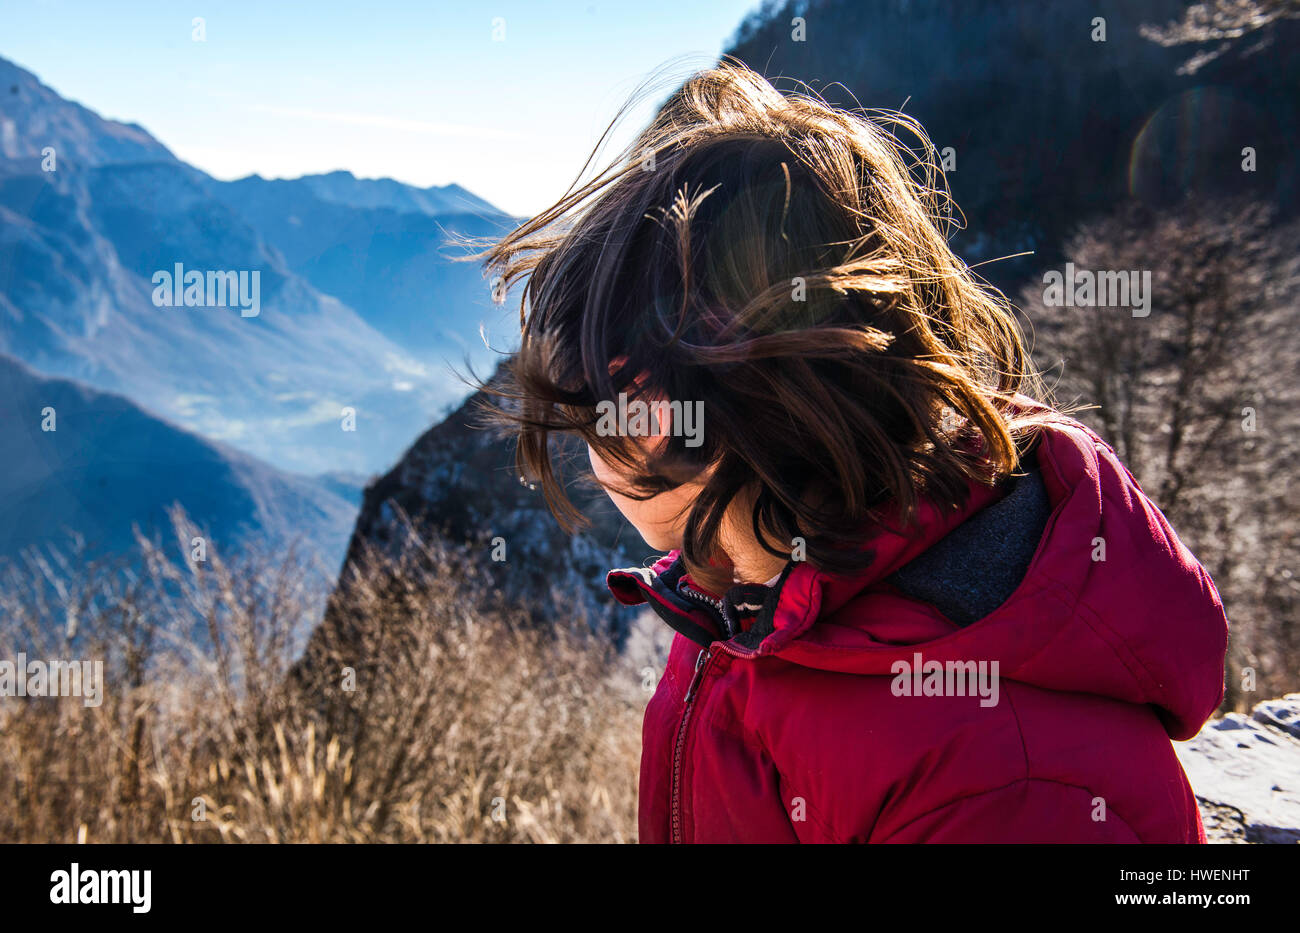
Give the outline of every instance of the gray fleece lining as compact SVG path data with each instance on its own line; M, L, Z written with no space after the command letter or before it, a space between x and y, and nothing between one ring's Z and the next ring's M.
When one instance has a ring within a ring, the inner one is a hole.
M948 619L964 627L990 614L1009 598L1026 574L1052 511L1050 500L1036 464L1024 475L1010 479L1011 488L1003 498L979 511L886 580L908 596L932 604Z

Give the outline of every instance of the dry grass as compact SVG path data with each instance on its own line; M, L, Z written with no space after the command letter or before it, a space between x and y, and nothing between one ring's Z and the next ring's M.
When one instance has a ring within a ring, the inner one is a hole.
M641 676L592 638L531 628L522 612L501 606L460 554L425 542L398 561L374 559L332 599L331 625L314 637L304 661L296 665L303 631L319 613L323 591L294 556L229 565L211 553L206 564L170 560L159 546L143 542L147 573L32 559L0 581L0 656L104 660L103 706L87 709L79 699L0 699L0 840L7 842L531 842L634 841ZM182 542L198 533L177 520Z

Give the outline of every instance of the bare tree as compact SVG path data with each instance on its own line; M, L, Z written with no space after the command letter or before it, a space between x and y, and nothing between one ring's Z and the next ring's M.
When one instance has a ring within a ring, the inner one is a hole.
M1115 446L1118 453L1215 578L1233 626L1226 707L1248 706L1255 690L1279 694L1300 685L1299 587L1295 578L1297 505L1288 485L1300 474L1300 401L1296 385L1300 348L1295 328L1300 279L1300 230L1274 225L1268 208L1252 204L1196 204L1157 216L1139 205L1083 226L1065 247L1076 280L1121 274L1137 289L1150 272L1149 305L1108 306L1098 285L1092 299L1062 307L1040 283L1026 287L1021 297L1035 327L1035 354L1061 404L1089 406L1079 414Z
M1300 18L1300 2L1296 0L1212 0L1188 5L1181 18L1163 26L1143 25L1140 31L1144 37L1166 46L1239 38L1280 19Z
M1162 25L1145 24L1138 30L1143 37L1164 47L1193 45L1201 47L1177 69L1179 74L1194 74L1203 67L1227 53L1238 40L1257 41L1259 31L1281 20L1300 18L1300 0L1211 0L1188 5L1181 18Z

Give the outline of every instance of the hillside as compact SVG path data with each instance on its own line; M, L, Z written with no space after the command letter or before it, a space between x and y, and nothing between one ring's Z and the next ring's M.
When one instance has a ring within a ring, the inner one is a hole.
M1283 215L1294 213L1300 193L1293 167L1300 131L1300 19L1259 15L1222 37L1168 28L1187 8L1177 0L1062 0L1032 5L979 0L957 4L936 0L769 0L741 24L726 51L769 76L786 76L777 87L794 91L802 81L837 105L901 110L921 123L941 153L948 149L945 175L968 226L953 242L961 256L972 264L1034 250L1038 257L989 263L980 270L1000 287L1013 287L1035 269L1058 260L1062 239L1072 227L1130 197L1166 207L1187 196L1247 195L1278 205ZM1242 171L1242 148L1252 146L1258 157L1254 171ZM802 40L792 38L795 16L805 23Z
M482 427L482 393L476 393L458 409L419 437L392 469L366 487L340 583L346 589L349 571L358 567L368 547L397 557L405 550L407 521L418 531L430 531L453 546L466 546L470 557L509 598L551 622L587 621L595 629L607 631L621 644L636 614L613 601L604 584L605 573L613 567L639 564L651 551L599 488L578 485L569 490L574 501L592 521L592 528L571 537L562 530L547 509L540 490L521 485L513 463L513 443ZM493 559L493 539L498 539L504 560Z
M355 508L323 482L288 474L220 444L213 443L150 414L128 400L65 379L42 376L9 356L0 355L0 435L5 436L4 469L0 471L0 559L14 559L24 550L70 549L77 537L85 543L88 556L123 555L133 548L135 530L173 542L167 508L179 502L199 528L207 530L209 548L233 556L248 542L280 549L294 542L317 555L327 567L338 566Z

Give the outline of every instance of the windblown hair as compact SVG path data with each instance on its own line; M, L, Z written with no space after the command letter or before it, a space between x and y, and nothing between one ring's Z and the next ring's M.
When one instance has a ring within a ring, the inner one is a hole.
M521 344L504 383L494 387L493 414L516 432L518 470L542 484L549 507L569 530L583 521L565 493L551 434L578 435L629 477L621 493L644 499L688 481L704 483L688 512L682 550L689 570L702 583L731 581L718 540L724 514L733 500L752 504L754 535L774 554L789 556L794 538L804 539L807 561L830 572L848 572L871 561L858 544L883 522L887 503L896 524L910 523L923 497L953 507L965 501L972 481L991 484L1014 470L1031 422L1013 400L1018 392L1042 395L1011 307L951 252L946 234L957 224L933 147L918 124L901 114L848 112L803 92L786 96L744 65L726 63L692 76L614 163L478 256L506 288L522 280ZM650 453L634 439L599 429L598 405L622 394L633 400L702 402L706 422L699 447L674 434ZM920 142L919 154L898 141L894 128L904 128Z

